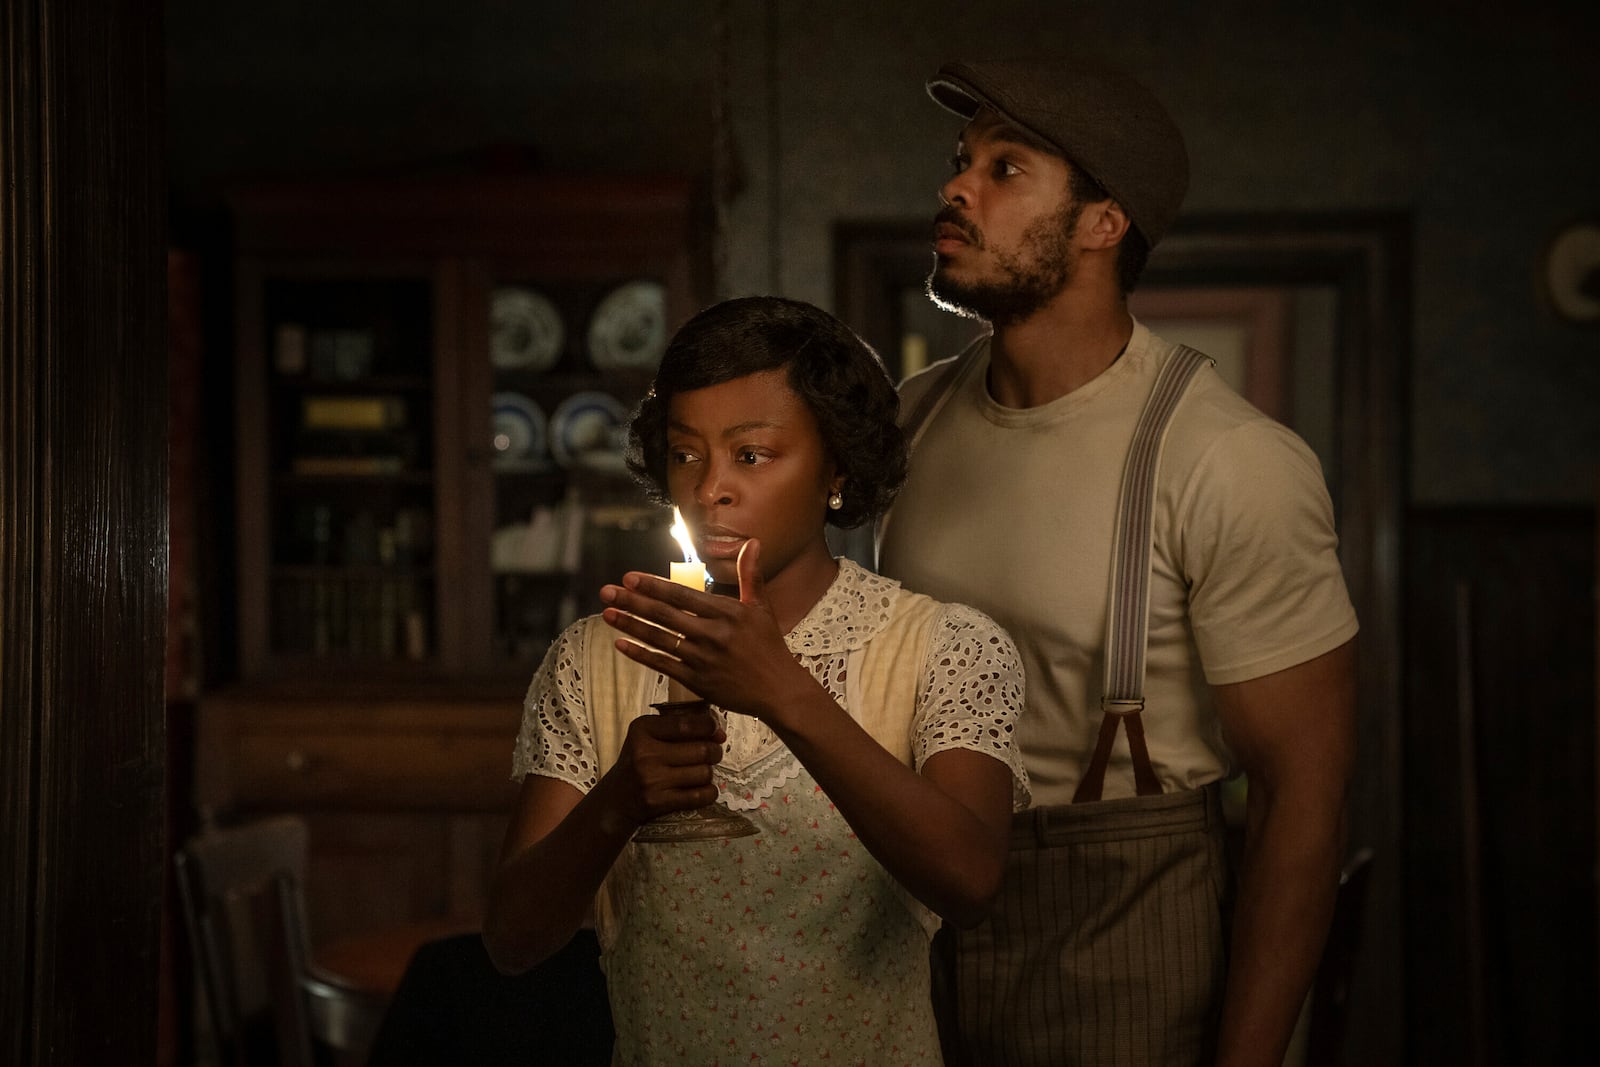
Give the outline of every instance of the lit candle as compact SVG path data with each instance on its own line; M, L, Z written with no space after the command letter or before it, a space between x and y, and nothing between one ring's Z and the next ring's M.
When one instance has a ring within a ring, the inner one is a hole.
M671 562L669 576L673 583L683 585L701 592L705 592L707 576L705 564L696 558L686 525L682 519L680 511L674 508L674 523L671 529L671 534L678 542L685 557L685 562Z
M670 567L670 579L673 583L683 585L704 592L706 581L706 569L704 563L697 561L671 562Z
M685 562L671 562L669 576L673 583L683 585L701 592L705 592L707 575L705 564L696 558L687 528L678 509L674 507L674 522L670 532L679 545L685 557ZM668 702L679 703L700 699L693 692L675 679L668 678Z

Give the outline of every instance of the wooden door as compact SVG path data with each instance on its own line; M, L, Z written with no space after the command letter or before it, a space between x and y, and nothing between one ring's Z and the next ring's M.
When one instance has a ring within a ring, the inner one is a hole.
M163 62L160 6L131 0L85 5L42 0L8 2L0 43L8 90L0 131L0 333L0 764L0 1062L8 1064L148 1063L154 1059L163 849L164 733L162 687L166 568L165 194L161 167Z

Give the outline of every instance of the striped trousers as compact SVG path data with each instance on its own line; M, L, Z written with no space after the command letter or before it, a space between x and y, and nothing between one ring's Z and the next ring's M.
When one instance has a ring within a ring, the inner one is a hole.
M1197 791L1032 809L1015 815L1005 883L991 917L972 930L944 929L934 941L934 992L948 1067L1134 1067L1196 1065L1213 1061L1226 967L1227 922L1232 890L1218 789L1214 785Z

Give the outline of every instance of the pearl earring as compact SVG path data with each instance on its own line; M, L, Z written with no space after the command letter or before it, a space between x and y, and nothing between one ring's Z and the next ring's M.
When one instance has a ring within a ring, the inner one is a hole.
M836 511L842 508L844 501L841 493L836 491L829 496L827 503L829 508Z

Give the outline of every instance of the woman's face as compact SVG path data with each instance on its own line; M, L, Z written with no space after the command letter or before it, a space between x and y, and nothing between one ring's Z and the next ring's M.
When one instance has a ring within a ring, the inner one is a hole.
M716 582L737 582L735 563L740 547L751 537L761 542L761 573L769 584L789 575L823 574L832 581L832 559L824 535L825 502L841 480L825 450L816 421L806 403L789 387L786 371L780 367L673 396L668 404L667 469L669 494L682 513L698 552Z

